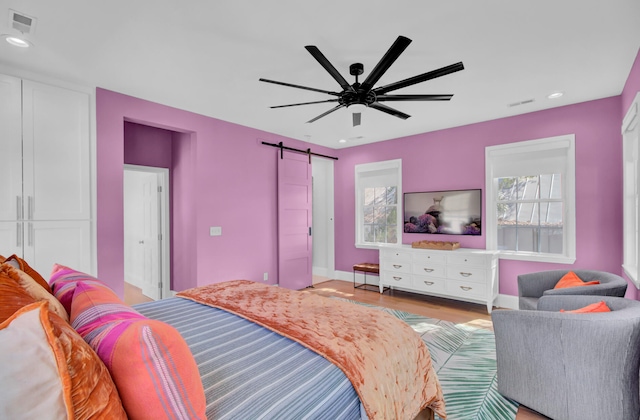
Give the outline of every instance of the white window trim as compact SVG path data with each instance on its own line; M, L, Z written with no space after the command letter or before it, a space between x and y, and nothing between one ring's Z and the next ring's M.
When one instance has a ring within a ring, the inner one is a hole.
M553 254L529 252L499 250L499 258L504 259L569 264L574 264L576 257L576 216L575 193L575 134L565 135L494 146L485 147L486 211L486 249L491 250L498 250L497 241L496 203L497 199L497 185L494 181L494 169L492 161L496 158L506 158L510 155L520 154L524 152L534 152L557 148L560 142L565 142L567 151L566 172L563 177L564 212L563 216L564 230L564 254Z
M402 190L402 159L384 161L355 165L355 247L365 249L378 249L382 246L398 245L402 244L403 225L402 200L403 195ZM391 243L376 243L364 242L363 238L364 236L363 228L364 222L364 215L362 209L363 198L360 177L365 173L393 169L397 171L397 197L398 201L397 206L397 222L398 230L397 241L395 244Z
M640 227L640 221L637 217L639 213L637 207L638 198L637 196L640 186L639 174L640 176L640 160L637 155L640 151L640 136L636 133L640 118L640 92L638 92L623 120L621 131L623 138L623 207L624 211L623 222L623 246L624 250L622 267L624 272L637 288L640 289L640 276L637 268L640 263L640 247L635 232ZM635 191L634 197L630 200L627 191ZM628 175L633 172L637 177ZM635 152L635 156L628 156Z

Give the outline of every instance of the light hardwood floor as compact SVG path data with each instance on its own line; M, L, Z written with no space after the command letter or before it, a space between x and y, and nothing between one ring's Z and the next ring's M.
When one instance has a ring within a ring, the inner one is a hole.
M374 305L400 310L420 315L444 320L456 323L466 323L479 327L492 329L491 316L487 313L485 305L469 303L394 290L380 294L377 288L371 287L367 290L359 288L354 288L351 282L332 280L321 282L314 281L314 287L304 290L326 296L340 297ZM144 295L139 288L125 283L125 300L126 304L133 304L152 300ZM517 412L516 420L544 420L548 418L521 406Z

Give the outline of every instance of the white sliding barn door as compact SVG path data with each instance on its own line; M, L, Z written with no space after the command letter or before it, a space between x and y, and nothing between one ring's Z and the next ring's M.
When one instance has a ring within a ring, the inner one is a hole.
M279 265L278 284L289 289L302 289L312 285L312 238L311 234L312 218L312 173L308 155L282 151L282 159L278 158L278 253Z

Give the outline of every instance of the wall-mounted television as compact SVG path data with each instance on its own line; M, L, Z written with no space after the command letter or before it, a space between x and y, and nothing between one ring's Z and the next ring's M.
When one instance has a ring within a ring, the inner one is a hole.
M416 192L404 193L403 207L404 211L404 233L413 233L445 234L460 235L481 235L482 197L480 189L471 189L467 190L457 190L426 192Z

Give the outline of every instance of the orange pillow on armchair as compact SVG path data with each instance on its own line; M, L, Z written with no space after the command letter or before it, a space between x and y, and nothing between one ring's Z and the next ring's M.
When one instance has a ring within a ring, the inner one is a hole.
M600 284L601 283L597 280L585 282L578 277L573 271L570 271L562 277L554 287L554 289L574 287L592 285Z

